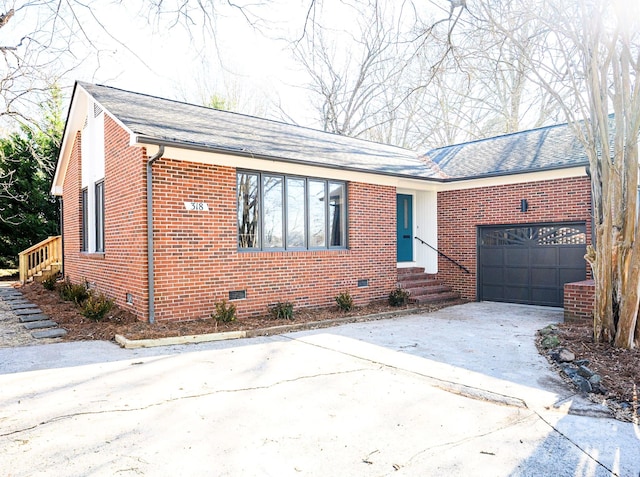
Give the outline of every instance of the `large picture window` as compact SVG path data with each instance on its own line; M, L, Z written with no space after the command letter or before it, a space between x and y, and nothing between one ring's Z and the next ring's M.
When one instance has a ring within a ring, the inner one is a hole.
M341 248L346 248L346 184L342 182L311 178L305 178L266 173L246 172L238 172L237 177L238 248L242 250L291 250Z

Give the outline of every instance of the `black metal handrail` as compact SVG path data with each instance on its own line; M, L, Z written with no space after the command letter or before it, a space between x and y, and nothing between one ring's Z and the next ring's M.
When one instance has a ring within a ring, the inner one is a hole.
M416 236L414 238L430 248L436 252L441 256L454 264L464 271L465 273L469 274L471 273L467 268L448 256L429 244L420 238Z

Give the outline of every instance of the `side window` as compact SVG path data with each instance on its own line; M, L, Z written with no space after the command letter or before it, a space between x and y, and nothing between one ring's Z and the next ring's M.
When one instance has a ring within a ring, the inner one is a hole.
M308 180L308 187L309 221L309 248L322 248L326 247L326 209L325 204L328 202L325 200L326 192L326 185L325 181L313 180Z
M88 189L84 188L81 192L81 231L81 251L85 252L88 251L89 244L88 235Z
M275 176L263 175L263 229L264 233L263 242L263 247L273 249L284 248L284 235L283 231L284 223L284 202L283 198L284 190L284 184L283 177L279 176Z
M260 249L259 210L259 178L258 174L244 173L237 174L237 201L238 245L239 249Z
M101 181L95 184L95 252L104 252L105 247L104 246L104 181Z
M345 199L346 193L344 183L334 182L328 182L329 192L329 247L345 247L346 243L345 229L346 229Z
M287 208L287 217L286 248L291 249L302 248L306 247L306 208L305 204L306 190L306 180L299 178L287 178L286 184L287 186L286 200Z

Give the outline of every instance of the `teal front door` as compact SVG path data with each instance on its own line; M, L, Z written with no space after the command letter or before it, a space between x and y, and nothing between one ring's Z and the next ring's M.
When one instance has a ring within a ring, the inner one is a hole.
M412 196L405 194L397 194L397 262L408 262L413 261L413 238L412 215Z

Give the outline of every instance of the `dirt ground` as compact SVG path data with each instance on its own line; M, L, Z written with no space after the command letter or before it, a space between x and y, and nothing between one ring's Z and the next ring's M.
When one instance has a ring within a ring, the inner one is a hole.
M68 332L64 340L113 340L117 333L129 339L141 339L191 335L228 331L257 329L292 323L307 323L346 317L351 317L355 321L368 315L390 311L403 312L402 308L394 308L385 303L360 307L346 314L336 307L316 310L296 309L294 321L275 320L269 316L254 318L241 318L231 323L218 323L212 319L183 322L164 322L152 324L140 322L131 313L115 307L103 321L95 322L84 317L73 303L62 301L57 292L46 290L40 283L32 283L21 287L22 293ZM637 419L639 407L638 402L638 388L640 384L640 349L630 350L620 350L605 344L593 342L590 323L566 323L559 325L560 346L568 348L576 355L576 359L588 359L590 368L601 376L607 394L594 394L590 397L595 401L607 403L622 420ZM434 305L422 307L425 312L439 309ZM320 327L324 325L318 324L313 327Z

